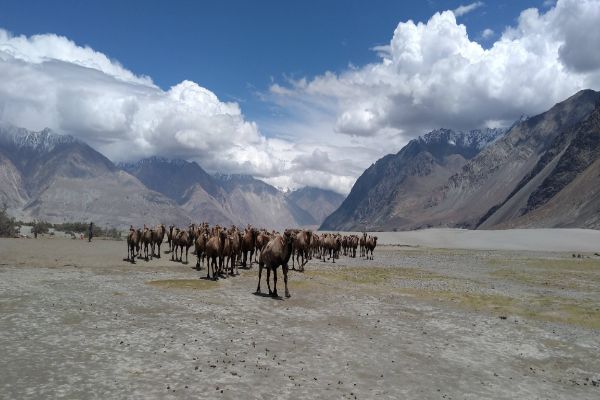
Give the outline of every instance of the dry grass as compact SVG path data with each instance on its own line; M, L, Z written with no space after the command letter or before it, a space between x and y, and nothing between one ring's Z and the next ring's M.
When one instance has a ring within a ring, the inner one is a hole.
M403 279L408 280L423 280L440 279L445 278L444 276L426 271L408 267L356 267L325 270L312 270L305 273L307 277L323 278L336 281L345 281L359 284L372 285L391 284L395 280Z
M483 312L487 312L500 316L516 316L543 321L570 324L596 329L600 329L600 305L591 299L578 300L557 296L533 296L519 299L502 295L483 293L427 290L410 288L397 289L402 294L420 300L455 306L465 309Z
M169 280L157 280L145 282L149 285L165 289L183 289L204 290L213 289L219 286L218 282L210 280L198 279L173 279Z

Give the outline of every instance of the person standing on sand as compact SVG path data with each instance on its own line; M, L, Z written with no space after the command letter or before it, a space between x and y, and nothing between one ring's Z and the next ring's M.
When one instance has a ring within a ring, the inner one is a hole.
M91 242L93 234L93 222L90 222L88 229L88 242Z

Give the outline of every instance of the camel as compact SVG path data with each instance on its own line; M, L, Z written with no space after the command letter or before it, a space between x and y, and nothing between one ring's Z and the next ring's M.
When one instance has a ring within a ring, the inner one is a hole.
M353 258L356 258L356 250L358 246L359 242L359 240L358 236L354 235L351 235L349 239L349 256Z
M213 233L209 239L206 245L207 269L207 279L210 279L210 272L211 266L213 271L213 278L214 280L218 279L217 270L218 270L217 261L221 254L223 250L223 246L226 235L225 231L214 230L213 228Z
M219 274L227 278L228 273L227 271L227 267L232 257L232 237L225 230L221 232L224 234L222 250L219 257Z
M208 240L208 236L206 232L203 231L198 234L194 243L195 247L195 250L197 258L196 269L201 270L201 264L205 256L206 248Z
M259 253L269 241L271 238L270 234L266 231L265 230L261 230L258 234L256 240L255 261L256 263L256 258L258 257Z
M341 248L341 239L340 235L325 234L322 244L322 261L324 262L326 261L325 256L328 252L329 258L333 260L332 262L335 263L335 259L339 257L339 252Z
M241 251L242 236L236 227L232 227L230 231L231 251L230 257L231 271L231 275L234 275L234 265L235 267L235 275L239 275L238 264L237 262L239 258Z
M149 246L151 251L151 249L152 243L153 229L149 229L145 224L142 232L141 239L142 247L143 245L144 257L145 261L149 261ZM150 258L151 260L153 255L150 250Z
M305 230L300 232L295 236L294 245L294 249L296 252L296 261L299 266L299 271L304 271L304 265L308 262L309 256L309 251L311 244L311 240L312 232L309 230ZM292 257L293 266L292 269L295 269L294 258ZM300 264L300 257L303 260Z
M242 256L242 264L243 268L251 268L252 264L252 258L255 251L257 235L258 235L258 231L250 226L248 226L245 230L244 234L242 238L241 246ZM250 262L248 266L247 262L249 258ZM250 252L250 257L248 258L248 252Z
M175 233L176 228L174 225L170 225L169 228L166 233L167 235L167 240L169 247L169 253L172 253L173 251L173 240Z
M363 232L363 234L359 241L360 249L360 256L363 257L365 256L365 246L367 238L367 233L365 232Z
M341 244L342 245L343 255L346 256L348 255L349 241L349 240L348 236L343 236Z
M166 232L166 227L162 224L158 224L155 228L152 235L152 239L151 243L152 249L152 255L158 257L156 258L161 258L160 249L162 243ZM157 248L157 254L155 254L155 245Z
M366 258L369 259L369 251L371 252L371 256L370 259L373 260L373 251L376 246L377 242L377 236L369 236L365 244L366 254Z
M287 231L282 235L277 235L266 244L261 252L259 260L259 271L258 284L256 292L257 294L261 293L260 285L262 269L267 268L267 285L269 290L269 294L273 297L278 297L276 283L277 285L277 268L281 265L284 277L285 297L291 297L288 288L288 263L293 251L294 236L291 232ZM269 281L270 270L273 270L274 288L272 292Z
M126 260L132 262L130 263L135 263L135 259L137 251L139 251L139 231L130 226L130 230L128 235L127 240L128 255Z
M183 249L185 248L186 255L186 259L185 264L189 263L188 262L188 257L189 247L191 247L194 241L194 225L190 225L189 230L182 230L176 229L176 234L173 238L173 247L174 251L171 260L174 261L178 261L183 263ZM177 260L177 251L178 247L180 250L180 256Z
M316 254L316 258L321 259L321 255L322 239L319 235L315 234L312 234L311 242L311 246L313 254Z

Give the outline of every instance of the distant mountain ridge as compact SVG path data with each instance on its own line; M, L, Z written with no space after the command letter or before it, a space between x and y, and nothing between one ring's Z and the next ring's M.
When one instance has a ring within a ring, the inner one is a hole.
M385 156L365 171L357 181L348 197L337 210L324 221L322 229L363 230L414 229L435 226L459 227L484 229L508 227L600 227L600 196L598 174L594 173L600 162L596 146L599 135L600 93L592 90L583 90L541 114L517 121L503 134L492 132L459 136L460 146L456 146L455 132L448 130L438 130L410 142L398 154Z
M134 163L121 163L117 165L85 143L71 136L57 134L48 129L35 132L0 122L0 204L5 204L11 214L23 219L42 219L51 222L78 221L93 221L98 224L122 227L133 225L162 223L184 225L193 222L206 221L212 223L245 225L249 223L270 228L282 229L287 227L318 226L321 222L279 190L250 176L236 175L209 175L198 163L157 157L150 157ZM320 194L328 191L316 190Z

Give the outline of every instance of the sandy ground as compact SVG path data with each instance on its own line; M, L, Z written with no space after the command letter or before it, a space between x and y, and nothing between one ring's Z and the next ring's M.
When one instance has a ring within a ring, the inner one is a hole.
M214 282L200 279L206 272L193 270L194 261L187 265L168 261L168 257L132 265L121 260L126 256L125 242L54 239L0 239L0 399L203 398L244 399L298 398L533 399L600 399L600 257L584 252L579 259L571 253L516 250L471 250L397 246L379 246L372 261L342 257L334 264L313 260L306 265L306 273L290 273L291 298L278 300L255 295L257 268L242 272L240 276Z

